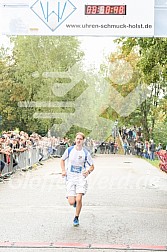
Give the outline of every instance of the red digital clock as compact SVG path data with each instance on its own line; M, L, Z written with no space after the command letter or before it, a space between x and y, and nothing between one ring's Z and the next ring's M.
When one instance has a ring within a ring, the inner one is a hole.
M126 5L85 5L85 15L126 15Z

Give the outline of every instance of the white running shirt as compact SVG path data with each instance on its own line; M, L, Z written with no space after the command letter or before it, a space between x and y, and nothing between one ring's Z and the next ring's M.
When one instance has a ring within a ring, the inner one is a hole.
M86 168L86 166L90 166L93 165L93 160L90 154L86 149L86 155L85 152L83 149L83 148L80 150L76 150L75 145L74 147L70 152L68 156L68 147L65 151L61 158L63 159L61 160L66 160L66 168L68 180L70 178L74 178L78 177L83 176L82 173ZM86 160L86 164L85 161L85 155L87 156Z

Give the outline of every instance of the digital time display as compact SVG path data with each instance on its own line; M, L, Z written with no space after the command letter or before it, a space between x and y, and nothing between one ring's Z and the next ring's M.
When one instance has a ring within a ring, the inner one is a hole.
M85 15L126 15L126 5L85 5Z

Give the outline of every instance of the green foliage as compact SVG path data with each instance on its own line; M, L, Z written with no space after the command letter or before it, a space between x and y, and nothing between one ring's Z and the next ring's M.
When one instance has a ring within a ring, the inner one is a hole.
M156 159L154 160L144 159L152 165L158 168L159 168L159 166L160 160L156 158L158 157L155 156Z
M26 101L27 103L32 101L36 102L49 101L51 102L60 100L53 93L51 88L54 82L60 82L60 79L49 79L44 77L44 73L49 72L53 72L66 71L82 58L83 54L79 48L80 44L75 37L55 37L47 36L49 37L39 36L18 36L10 38L13 45L12 55L6 54L5 53L3 48L1 48L1 54L3 57L4 61L0 61L0 110L1 108L3 119L3 129L5 130L17 127L28 132L43 132L47 133L47 130L55 123L61 123L61 121L57 119L45 119L33 118L33 114L36 112L47 112L47 108L27 107L24 108L19 106L19 102ZM76 94L82 92L83 87L82 83L69 92L70 93L64 98L65 102L67 99L71 100L75 99ZM58 108L49 108L49 112L63 112ZM68 108L64 108L65 112L70 112ZM61 79L62 83L65 80Z
M154 136L154 142L155 140L156 144L161 143L163 147L164 150L167 144L167 122L163 123L165 122L161 122L160 124L160 122L156 124L154 130L153 134Z
M44 101L51 102L57 102L76 101L85 90L88 90L80 102L80 106L89 110L89 118L86 113L75 115L89 124L89 119L99 122L95 116L101 112L102 117L113 120L119 119L119 126L124 125L130 125L142 126L144 133L146 139L154 138L157 143L162 142L165 146L167 137L165 129L167 121L167 97L166 93L167 87L167 38L120 38L115 41L120 47L118 51L110 56L110 63L118 61L113 70L114 78L108 78L112 86L124 97L125 97L140 84L144 83L150 89L150 94L142 104L137 107L135 111L126 117L121 117L110 107L100 108L100 102L104 100L107 92L102 82L98 83L92 72L88 73L90 82L95 84L91 88L84 78L78 83L63 97L56 95L52 88L54 83L69 83L71 79L65 78L46 78L45 72L65 72L82 59L83 53L80 49L80 45L76 37L28 36L11 37L11 42L13 46L12 54L8 54L3 47L0 51L0 111L3 118L1 128L4 130L12 129L17 127L28 132L37 131L44 135L55 124L61 124L61 119L49 118L41 119L32 117L35 112L41 113L45 112L54 113L63 112L73 114L75 110L66 107L62 108L54 107L24 107L19 106L19 102L40 102ZM130 76L127 70L123 76L117 71L119 67L122 71L122 59L130 63L133 69L133 75L125 85L118 85L117 80L122 81ZM67 134L72 139L76 132L81 130L87 135L91 129L87 130L74 125ZM102 65L101 71L106 73L106 66ZM132 106L133 99L128 100Z
M67 137L72 140L76 139L75 138L76 133L79 132L83 132L86 137L91 131L87 130L84 128L73 125L70 129L66 134L66 138Z
M138 53L138 62L136 66L136 70L140 75L136 78L136 83L145 83L150 91L150 94L144 102L140 105L135 112L130 115L130 120L136 123L136 120L142 126L144 131L144 135L146 139L153 138L155 137L156 141L160 140L158 137L156 126L160 122L165 122L166 118L165 116L160 118L159 117L160 114L165 113L166 109L166 102L167 80L167 38L121 38L116 41L121 45L122 51L122 55L129 55L132 53ZM164 136L164 131L160 133ZM125 122L125 119L119 119ZM136 111L138 115L136 119Z

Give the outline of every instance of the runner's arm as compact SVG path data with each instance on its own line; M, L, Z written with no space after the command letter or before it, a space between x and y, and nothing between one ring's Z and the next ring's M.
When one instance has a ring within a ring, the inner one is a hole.
M93 164L89 167L88 171L89 175L94 169L94 165Z
M63 177L66 176L65 162L65 160L61 159L60 164L62 172L62 175Z
M94 165L92 163L91 167L90 165L88 170L87 168L87 170L83 172L83 175L87 177L94 169Z
M87 170L88 174L90 174L94 169L94 165L92 157L90 154L91 153L88 153L87 162L87 163L89 167Z

